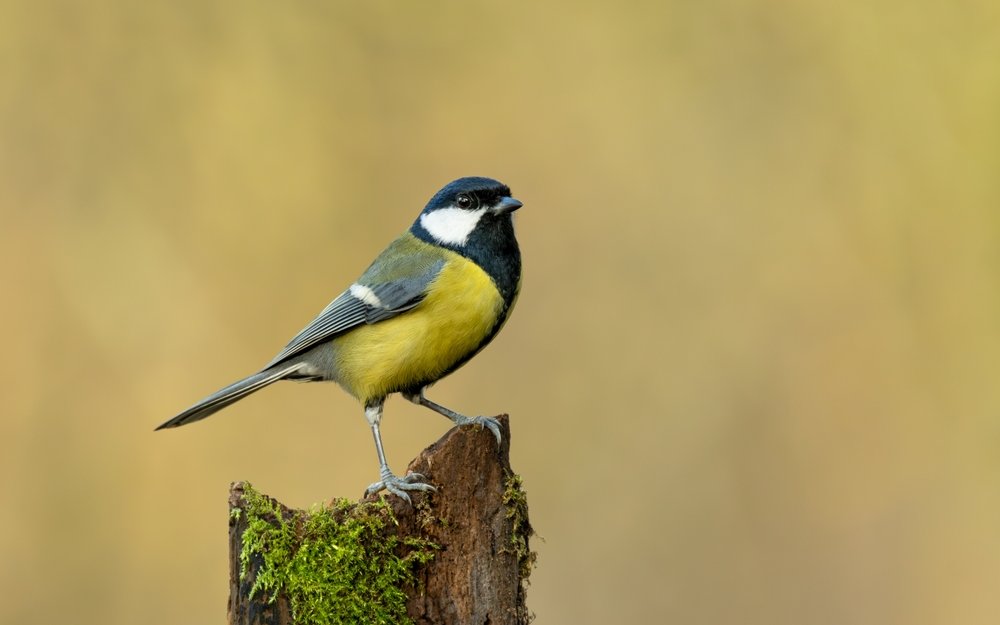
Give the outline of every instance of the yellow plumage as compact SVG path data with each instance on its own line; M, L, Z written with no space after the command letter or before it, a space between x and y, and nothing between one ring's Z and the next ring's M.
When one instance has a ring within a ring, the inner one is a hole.
M478 265L451 251L442 250L448 261L430 285L425 299L414 309L380 323L358 327L333 340L333 348L341 386L363 403L420 383L434 381L477 348L493 329L504 303L491 278Z

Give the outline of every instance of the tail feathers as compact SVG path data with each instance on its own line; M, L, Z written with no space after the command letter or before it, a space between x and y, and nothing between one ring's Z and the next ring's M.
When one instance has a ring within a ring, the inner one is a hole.
M156 430L178 427L207 417L235 402L269 385L293 374L303 367L302 363L293 364L267 369L225 387L157 427Z

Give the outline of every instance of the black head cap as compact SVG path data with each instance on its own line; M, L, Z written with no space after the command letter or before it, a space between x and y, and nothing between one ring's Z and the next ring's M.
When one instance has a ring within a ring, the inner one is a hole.
M461 208L475 209L481 207L493 207L505 197L510 197L511 192L508 186L494 179L483 177L464 177L451 182L435 194L429 201L424 210L426 212L442 208L455 206ZM466 202L471 202L466 206L462 205ZM469 199L463 201L462 196Z

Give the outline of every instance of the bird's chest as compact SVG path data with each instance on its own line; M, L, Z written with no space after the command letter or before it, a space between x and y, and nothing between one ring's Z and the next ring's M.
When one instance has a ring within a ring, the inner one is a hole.
M459 258L446 265L430 286L426 299L412 312L419 326L419 342L423 344L421 350L428 358L448 361L449 366L476 348L492 331L504 309L504 300L493 281L485 271L472 262Z
M363 401L435 381L477 351L494 330L505 310L504 299L487 273L474 263L455 254L429 286L425 300L412 310L391 319L368 326L359 327L339 340L336 348L342 386Z

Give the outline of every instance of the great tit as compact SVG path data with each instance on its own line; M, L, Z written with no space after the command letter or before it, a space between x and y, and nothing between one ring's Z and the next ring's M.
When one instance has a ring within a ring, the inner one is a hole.
M488 344L504 325L517 299L521 278L521 257L513 226L512 213L522 206L505 184L485 177L465 177L449 183L432 197L411 227L380 254L358 280L337 297L258 372L217 391L155 429L172 428L198 421L278 380L334 381L361 402L374 438L381 478L366 489L370 495L384 489L408 501L407 491L435 490L421 474L394 475L387 464L380 433L384 402L393 393L438 412L459 425L476 424L490 429L500 442L500 427L494 417L466 417L424 397L425 388L459 368Z

